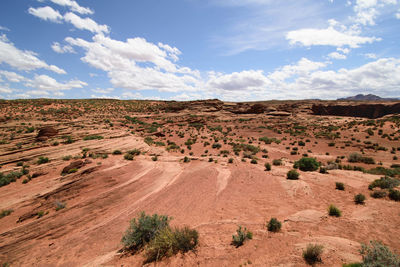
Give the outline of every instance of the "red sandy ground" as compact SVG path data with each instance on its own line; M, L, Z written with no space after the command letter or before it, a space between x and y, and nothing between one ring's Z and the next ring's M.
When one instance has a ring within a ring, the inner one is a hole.
M305 148L299 147L299 155L292 155L285 147L299 138L286 134L278 135L271 130L256 128L262 120L280 121L263 115L243 115L239 118L257 118L249 122L238 124L236 115L219 114L218 121L209 124L228 126L245 125L251 128L233 130L240 136L257 138L253 145L268 149L269 159L260 158L263 153L258 154L258 165L240 161L242 157L231 154L227 157L218 156L218 150L203 147L200 137L191 151L195 153L191 157L186 147L183 155L179 152L168 152L162 147L148 146L140 134L131 134L115 120L113 129L102 125L88 115L85 119L52 121L63 134L71 133L75 136L84 136L90 133L104 135L104 140L78 141L70 145L46 146L24 149L15 154L7 155L10 145L2 145L0 160L5 163L1 171L12 170L19 159L28 159L31 173L41 171L46 173L22 185L22 179L0 188L0 210L13 209L13 214L0 219L0 262L16 266L142 266L143 254L125 255L118 252L122 247L121 239L131 220L141 212L165 214L173 217L172 225L177 226L187 225L199 231L200 243L197 251L171 257L151 266L306 266L302 256L303 249L310 243L316 243L324 246L321 266L340 266L344 263L361 261L360 244L375 240L381 241L395 251L400 252L399 230L400 220L400 203L384 199L369 198L368 184L381 176L354 171L332 170L327 175L316 172L300 172L300 180L286 180L286 174L293 166L293 162L306 153L325 163L360 149L353 146L342 148L351 135L362 141L370 140L388 148L390 151L366 152L387 167L394 163L390 148L400 146L400 141L389 141L376 135L366 139L365 127L361 126L360 131L341 130L341 137L333 148L326 145L332 140L318 139L311 136ZM107 159L95 159L76 173L60 176L61 170L70 163L60 159L66 155L78 155L85 147L109 154ZM239 224L253 231L253 240L247 241L242 247L236 248L229 244ZM147 153L139 156L132 161L124 160L123 155L111 155L112 150L119 149L124 152L135 147ZM275 217L283 223L281 231L276 233L267 232L266 223L271 217ZM257 141L260 136L287 137L281 144L266 145ZM342 209L342 218L329 217L326 210L331 203ZM273 166L270 172L264 171L264 163L283 157L284 166ZM40 211L49 211L41 219L34 216L18 223L19 217ZM355 205L353 199L359 192L367 196L366 205ZM323 117L324 121L331 124L346 125L345 119ZM305 115L300 118L286 118L285 120L317 122L313 116ZM41 154L52 159L49 163L41 165L33 164ZM382 131L395 133L398 129L393 124L386 123ZM67 207L56 212L54 205L57 200L65 202ZM165 138L181 144L189 137L187 133L183 139L175 136ZM343 182L346 188L344 192L335 189L335 182ZM10 128L23 121L5 123L3 132ZM21 134L21 140L29 140L37 134ZM179 129L178 123L172 123L167 129L174 131ZM199 135L209 137L212 133L204 128ZM83 130L64 123L74 121L74 125L84 125ZM191 162L183 163L182 158L186 155L192 158ZM201 157L205 149L211 150L206 157ZM158 161L150 160L153 154L158 154ZM222 143L222 150L232 148ZM210 156L218 162L207 162ZM234 164L226 163L232 156ZM26 120L36 125L41 122ZM171 114L164 117L171 118L176 115ZM372 167L364 164L359 165L367 168ZM349 122L355 119L346 118Z

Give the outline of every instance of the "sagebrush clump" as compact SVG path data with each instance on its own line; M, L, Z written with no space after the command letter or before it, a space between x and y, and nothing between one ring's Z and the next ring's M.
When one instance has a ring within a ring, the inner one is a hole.
M294 168L298 168L302 171L317 171L320 165L315 158L304 157L294 163Z
M323 247L322 245L314 244L308 244L305 250L303 250L303 257L307 264L312 265L313 265L318 262L322 262L321 256L323 251Z
M242 226L238 226L237 233L237 234L232 236L232 245L236 246L234 247L239 247L243 245L246 240L251 240L253 236L252 232L248 231L247 228L242 228Z

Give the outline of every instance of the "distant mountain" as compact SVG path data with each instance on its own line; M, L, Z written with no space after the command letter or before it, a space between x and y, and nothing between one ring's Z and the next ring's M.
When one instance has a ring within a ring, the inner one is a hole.
M336 100L345 101L395 101L400 100L399 98L383 98L376 95L370 94L365 95L363 94L359 94L357 95L345 98L340 98Z

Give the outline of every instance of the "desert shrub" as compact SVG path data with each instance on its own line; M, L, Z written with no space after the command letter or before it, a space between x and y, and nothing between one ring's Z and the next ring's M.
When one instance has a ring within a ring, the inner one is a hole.
M274 166L279 166L283 165L283 163L281 159L274 159L272 163Z
M278 144L282 141L280 140L275 138L261 137L260 136L259 141L263 141L266 144L272 144L270 143L275 142L277 144Z
M328 214L331 216L340 217L341 215L341 211L335 206L331 204L328 209Z
M400 191L398 190L390 189L389 191L389 195L388 195L390 199L396 201L400 201Z
M178 228L172 229L169 227L165 227L158 232L155 236L153 240L151 240L146 249L146 263L158 261L166 257L169 257L178 253L178 252L185 253L189 251L194 250L198 244L198 231L185 227L181 229Z
M387 196L387 192L384 190L374 190L370 195L372 196L370 197L377 198L385 198Z
M66 207L66 204L62 202L58 201L56 201L55 204L56 211L63 209Z
M134 158L133 154L127 153L124 155L124 159L129 160L133 160Z
M257 164L258 163L256 159L253 159L249 162L252 164Z
M323 251L323 247L322 245L314 244L308 244L305 250L303 250L303 257L307 264L312 265L316 264L318 262L322 262L321 256Z
M82 139L85 141L92 140L100 140L104 138L103 136L97 135L91 135L90 136L86 136Z
M362 266L367 267L396 267L400 266L400 257L394 253L387 247L381 243L377 241L370 241L370 245L363 244L360 252L363 258Z
M275 218L271 218L267 225L268 232L269 231L274 232L278 232L281 228L282 225L280 221Z
M124 250L130 251L134 252L144 247L148 243L155 237L157 233L169 225L170 218L168 216L164 215L153 214L152 216L147 215L143 211L138 218L135 218L130 221L130 225L123 236L121 241L124 246Z
M49 158L45 157L39 157L38 162L37 160L37 164L44 164L49 162Z
M299 173L297 171L293 169L293 170L288 171L287 175L287 179L292 180L298 180L299 178Z
M247 228L242 228L242 226L238 226L237 233L237 235L233 235L232 238L232 245L234 245L236 247L242 246L246 240L251 240L253 236L252 232L248 231Z
M294 163L294 168L298 168L303 171L316 171L319 167L319 163L315 160L317 159L313 158L304 157Z
M144 141L147 145L151 146L154 142L154 139L153 141L152 137L149 136L145 138Z
M324 167L320 167L319 172L319 173L324 174L328 174L327 168Z
M394 177L397 175L400 175L400 169L398 168L393 168L391 169L380 166L378 166L378 167L370 169L364 172L366 172L372 174L379 175L383 175L387 176Z
M158 161L158 156L156 155L151 158L153 162L154 161Z
M271 171L271 164L269 163L265 163L264 166L265 166L265 170L267 171Z
M336 189L339 190L345 190L345 188L344 184L340 182L336 182Z
M221 144L217 143L214 143L212 146L213 149L220 149L221 148Z
M132 154L132 155L136 156L140 155L141 151L138 149L134 149L127 151L128 154Z
M22 177L23 173L21 172L11 172L5 175L2 173L0 173L0 187L10 184L12 182L14 182L21 177Z
M343 264L342 267L363 267L362 263L351 263L349 264Z
M374 188L378 187L382 189L391 189L400 185L400 180L398 180L398 179L385 176L386 177L380 177L382 178L373 181L368 187L371 191Z
M357 204L364 204L365 202L366 197L362 194L360 194L362 193L358 194L354 196L354 202Z
M12 209L5 209L7 210L2 210L0 213L0 219L11 214L13 211Z
M375 164L375 160L373 158L369 157L365 157L360 154L355 152L356 153L351 153L348 157L348 161L354 163L360 162L368 164Z
M62 157L62 160L67 161L73 158L72 157L71 155L67 155L67 156Z
M234 159L233 158L229 158L228 163L233 163Z
M119 150L115 150L111 153L114 155L120 155L123 153Z
M186 156L185 156L183 160L184 163L186 163L190 162L190 158Z

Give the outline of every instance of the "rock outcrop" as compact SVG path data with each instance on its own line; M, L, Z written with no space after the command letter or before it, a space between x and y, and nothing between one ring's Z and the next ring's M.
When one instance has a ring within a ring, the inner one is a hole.
M39 130L37 137L36 135L36 140L39 141L45 141L50 137L56 136L58 134L58 130L54 128L49 126L45 126Z
M374 104L370 104L348 105L339 104L341 105L328 105L316 104L312 106L312 110L315 115L327 115L336 116L359 117L368 118L373 119L382 117L386 115L395 114L400 114L400 103L392 104Z

